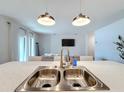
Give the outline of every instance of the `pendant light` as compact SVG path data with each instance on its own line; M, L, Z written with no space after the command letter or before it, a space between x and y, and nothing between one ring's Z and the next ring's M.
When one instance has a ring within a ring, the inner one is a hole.
M48 12L45 12L45 14L39 16L37 20L39 24L47 26L51 26L55 24L55 19L51 16L50 16Z
M89 17L85 15L84 16L81 12L81 7L82 3L81 0L80 1L80 14L76 17L73 19L72 25L77 26L83 26L89 24L91 21Z
M38 23L45 26L53 26L55 23L55 19L51 16L50 16L48 12L44 12L46 13L41 15L40 15L37 20ZM46 10L47 11L47 7Z

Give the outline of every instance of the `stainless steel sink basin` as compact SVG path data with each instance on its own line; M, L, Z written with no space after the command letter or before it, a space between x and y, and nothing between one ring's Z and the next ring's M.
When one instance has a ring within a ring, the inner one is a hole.
M41 66L39 67L26 79L15 89L16 92L21 91L87 91L104 90L109 90L109 89L105 84L92 74L89 70L82 66L81 67L77 67L73 68L74 67L64 68L48 67L43 67Z
M50 89L54 88L60 81L60 72L57 68L49 67L38 67L24 82L15 90L18 91L42 91L40 90L44 91L48 91Z
M81 90L79 91L84 90L93 90L91 91L98 90L109 90L109 88L101 81L95 76L87 69L84 67L80 68L82 67L78 68L74 68L76 69L72 68L64 70L64 78L66 82L65 81L66 85L70 86L71 90Z
M56 86L60 81L60 71L59 71L55 69L44 69L42 70L41 70L36 73L31 77L27 83L28 87L31 88L37 88L35 89L43 88L41 89L50 88Z

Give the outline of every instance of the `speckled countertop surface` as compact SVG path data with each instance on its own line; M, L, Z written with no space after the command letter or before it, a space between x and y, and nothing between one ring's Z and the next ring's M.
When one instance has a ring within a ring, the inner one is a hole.
M23 63L15 62L11 62L4 64L0 65L0 91L2 92L6 91L10 92L14 91L17 87L18 86L39 66L59 66L60 62L49 62L41 61L43 62L37 61L33 62L29 62ZM96 76L110 88L110 91L124 91L124 64L116 63L117 62L105 61L96 61L90 62L84 61L80 61L79 60L78 65L82 65L89 69L92 73Z

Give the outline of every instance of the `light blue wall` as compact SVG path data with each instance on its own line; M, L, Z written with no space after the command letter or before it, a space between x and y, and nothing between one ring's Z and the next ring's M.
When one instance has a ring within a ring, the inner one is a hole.
M113 61L122 62L124 61L124 60L121 59L118 54L120 53L116 50L116 46L113 42L117 41L118 35L120 35L124 37L124 19L122 19L112 24L100 29L95 32L95 59L97 60L101 60L102 58Z

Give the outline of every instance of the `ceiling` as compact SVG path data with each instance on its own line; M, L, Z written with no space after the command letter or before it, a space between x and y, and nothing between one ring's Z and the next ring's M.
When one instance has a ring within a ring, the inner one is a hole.
M90 24L87 25L82 27L76 27L72 26L72 19L79 14L79 4L80 0L0 0L0 14L3 15L8 16L17 20L34 31L42 33L73 33L85 31L95 31L95 30L112 23L124 17L124 0L85 0L85 4L84 5L84 0L81 1L83 2L82 7L86 9L86 15L88 15L91 19L92 20ZM37 23L37 17L45 12L46 8L50 14L50 15L54 17L56 21L56 23L54 26L50 27L43 26ZM84 12L83 10L82 12Z

